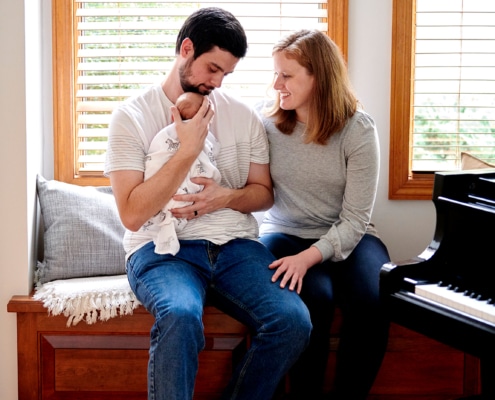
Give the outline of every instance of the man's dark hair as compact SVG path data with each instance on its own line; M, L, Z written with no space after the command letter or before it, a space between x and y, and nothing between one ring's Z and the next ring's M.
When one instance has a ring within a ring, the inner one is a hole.
M246 55L247 49L247 41L245 32L239 21L229 12L220 8L214 7L200 9L191 14L186 20L179 32L176 43L176 54L179 54L181 44L185 38L189 38L193 42L194 48L194 60L202 54L211 50L216 46L223 50L230 52L233 56L240 59Z

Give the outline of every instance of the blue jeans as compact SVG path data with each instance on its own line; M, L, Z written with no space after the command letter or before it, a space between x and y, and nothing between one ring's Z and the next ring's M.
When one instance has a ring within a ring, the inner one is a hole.
M318 398L322 394L329 351L329 336L336 305L341 309L342 319L334 384L335 392L332 398L357 400L366 398L378 372L385 352L388 339L389 322L381 305L379 295L379 273L382 265L390 260L387 249L380 239L371 235L365 235L348 258L340 262L327 261L309 269L303 280L301 297L309 309L313 326L309 345L290 372L291 398L300 399ZM289 235L276 233L264 235L260 239L272 252L277 258L296 254L314 244L315 239L303 239Z
M146 245L131 256L127 264L127 273L130 285L137 297L156 319L152 328L148 370L148 399L153 400L183 400L192 399L198 366L198 355L205 345L202 320L203 309L207 294L214 299L214 305L249 327L252 333L251 342L246 354L237 366L223 397L224 399L255 400L271 399L281 379L288 371L308 344L312 326L308 310L298 295L271 282L272 271L267 266L274 260L273 256L259 241L236 239L219 246L203 240L180 241L180 250L175 256L155 254L153 242Z

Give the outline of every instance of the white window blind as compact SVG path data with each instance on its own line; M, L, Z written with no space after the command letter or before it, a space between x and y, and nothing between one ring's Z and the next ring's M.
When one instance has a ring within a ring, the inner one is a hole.
M102 175L110 115L116 105L154 82L160 81L170 68L175 56L175 38L184 20L196 9L209 6L219 6L232 12L245 28L249 47L247 55L238 65L235 72L226 78L222 86L253 103L263 98L273 75L271 53L272 45L283 35L299 28L314 28L327 32L327 0L233 1L199 2L147 1L96 1L74 0L76 51L75 101L76 119L76 175Z
M460 152L469 152L491 163L495 162L495 0L416 0L414 101L413 106L412 171L419 172L457 170L460 166Z

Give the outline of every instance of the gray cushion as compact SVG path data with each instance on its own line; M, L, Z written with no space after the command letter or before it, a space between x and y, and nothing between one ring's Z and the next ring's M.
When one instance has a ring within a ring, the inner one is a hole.
M38 175L37 182L37 189L41 210L43 229L43 261L38 263L36 274L36 282L40 284L54 280L81 277L125 274L125 254L122 243L124 228L120 220L111 187L86 187L69 184L54 180L48 180Z

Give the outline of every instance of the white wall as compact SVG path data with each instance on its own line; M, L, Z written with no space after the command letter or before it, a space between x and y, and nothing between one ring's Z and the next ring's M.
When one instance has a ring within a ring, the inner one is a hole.
M30 232L28 217L32 213L27 204L30 190L27 184L27 146L25 60L24 47L24 2L2 0L0 4L0 54L2 54L0 62L0 107L1 135L3 144L0 148L0 184L1 190L0 219L2 226L0 233L0 304L0 325L1 329L0 344L1 363L0 386L0 398L8 400L16 398L16 385L17 379L15 346L16 342L15 316L6 313L6 304L13 293L25 293L28 288L28 275Z
M392 0L349 0L349 53L348 62L351 79L359 97L366 110L373 116L378 127L381 147L381 168L380 181L373 218L381 237L387 245L393 260L402 260L420 254L432 239L435 226L435 210L431 201L420 201L388 200L388 175L390 115L391 41Z
M43 114L44 104L51 106L51 98L42 95L42 88L52 84L46 81L46 68L42 67L42 41L46 35L41 25L42 5L49 6L50 2L41 0L26 0L26 5L23 1L13 0L0 0L0 113L2 146L0 148L0 187L0 219L2 226L0 233L0 311L0 400L17 400L16 321L15 314L7 313L7 304L12 295L29 293L32 282L32 272L36 257L36 223L35 218L36 212L35 179L37 172L41 171L44 119L50 117Z
M0 351L0 400L17 400L16 328L14 315L6 312L7 302L13 294L28 294L36 251L35 234L35 177L40 170L47 178L51 178L53 173L50 54L50 2L41 0L0 0L0 113L2 145L0 149L0 219L2 226L0 233ZM394 260L405 259L417 255L426 247L433 235L435 212L431 201L388 201L388 175L391 20L392 0L350 0L349 21L349 66L352 80L359 96L366 109L375 119L379 129L382 156L381 179L374 216L374 220Z

